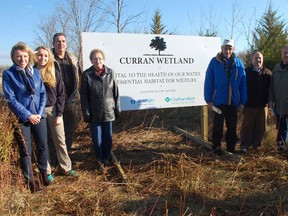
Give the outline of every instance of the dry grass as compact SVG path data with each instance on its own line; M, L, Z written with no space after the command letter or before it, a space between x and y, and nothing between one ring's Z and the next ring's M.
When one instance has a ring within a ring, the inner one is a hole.
M270 126L264 144L258 152L250 152L243 156L239 154L227 157L215 157L204 147L187 139L181 135L175 133L170 130L172 123L191 132L200 131L200 108L179 108L175 109L140 111L122 113L121 117L114 125L114 152L121 164L128 178L128 182L124 183L115 167L105 168L100 168L97 164L92 148L87 125L81 121L79 125L72 155L74 167L80 175L75 178L56 175L54 183L40 192L32 194L22 186L18 164L5 165L1 162L1 182L0 215L136 215L232 215L288 215L288 197L287 192L288 184L287 177L288 171L287 152L280 153L276 151L274 127ZM11 176L7 182L2 182L3 175Z
M0 93L2 93L2 73L0 73Z

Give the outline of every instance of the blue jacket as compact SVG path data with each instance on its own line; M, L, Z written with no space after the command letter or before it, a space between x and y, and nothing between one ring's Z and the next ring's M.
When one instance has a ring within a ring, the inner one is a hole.
M224 64L219 52L216 57L212 58L207 69L206 74L204 86L204 98L207 104L211 102L216 106L221 105L232 105L236 107L240 105L245 105L247 98L247 92L246 75L244 67L242 61L234 55L230 58L234 58L234 64L231 75L230 82L227 76Z
M29 120L30 115L35 114L40 114L43 118L45 114L46 96L46 91L39 71L35 67L32 77L34 85L35 94L31 93L25 84L23 77L16 68L18 66L14 64L13 66L3 72L2 82L3 90L6 100L7 98L8 105L12 112L19 118L20 122L25 122Z

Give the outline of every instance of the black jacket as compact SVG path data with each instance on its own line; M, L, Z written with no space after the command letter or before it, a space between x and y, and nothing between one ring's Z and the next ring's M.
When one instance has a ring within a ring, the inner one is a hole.
M65 102L65 91L64 84L62 80L61 75L59 71L55 65L56 86L53 88L46 85L48 84L44 83L46 90L46 95L47 99L46 103L46 107L55 106L56 106L56 116L62 116L64 110ZM57 65L56 61L55 64L56 65Z
M247 102L244 106L255 108L261 107L265 107L267 105L268 101L268 97L269 91L270 81L272 74L272 72L268 69L264 67L259 73L255 71L254 71L252 67L250 67L245 69L246 73L247 89Z
M82 112L85 122L106 122L115 120L120 114L120 100L118 87L116 78L113 70L105 66L105 70L101 76L97 75L93 66L84 71L81 78L80 96L81 102Z

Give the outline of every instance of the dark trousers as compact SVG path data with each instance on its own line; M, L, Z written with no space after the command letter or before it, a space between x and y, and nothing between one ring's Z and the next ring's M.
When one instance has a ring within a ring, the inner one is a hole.
M225 119L226 127L227 129L225 139L226 137L226 146L228 151L233 152L235 151L235 147L237 140L236 128L237 126L237 107L233 106L223 105L219 106L216 106L223 112L220 114L214 112L213 128L212 135L212 139L213 147L211 148L215 149L220 147L221 149L221 142L223 134L224 121Z
M249 107L245 107L244 112L244 118L242 123L240 135L241 139L241 148L247 148L247 149L251 146L253 146L253 148L256 148L261 145L266 129L267 109L266 107L255 108Z
M101 123L90 123L90 131L94 148L95 151L98 156L100 161L107 160L105 159L110 159L111 155L112 145L112 122L103 122Z
M277 125L276 128L278 129L277 138L277 143L279 144L286 145L287 137L288 132L287 131L288 115L278 115L277 113L276 117L277 121Z
M37 157L38 167L41 172L46 172L47 168L48 152L47 136L47 132L46 119L42 119L39 124L33 125L29 123L19 124L20 127L16 127L14 131L14 135L17 142L19 148L21 168L24 176L27 181L33 181L32 159L32 136L33 136L35 143L37 153Z
M66 103L65 106L63 114L63 118L65 134L65 138L67 147L67 150L70 151L72 147L72 145L74 138L76 128L77 116L78 116L76 106L76 102L69 102L71 103Z

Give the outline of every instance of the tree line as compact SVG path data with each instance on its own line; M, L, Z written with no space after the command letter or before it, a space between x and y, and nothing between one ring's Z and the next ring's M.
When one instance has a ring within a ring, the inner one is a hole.
M125 0L113 0L108 2L100 0L60 0L55 3L55 7L50 16L39 19L35 26L35 47L42 45L51 46L51 41L55 32L62 32L66 34L70 51L74 52L79 58L80 67L82 64L82 43L81 32L107 32L111 26L116 27L118 33L125 32L128 26L133 24L135 27L134 33L167 34L175 34L175 31L168 31L167 25L163 24L161 11L158 7L155 11L150 23L145 20L145 13L142 11L131 14L126 13L127 4ZM244 30L243 31L247 41L248 49L237 53L247 67L250 64L251 54L254 50L258 50L262 52L264 56L265 66L272 70L275 64L280 61L281 47L288 43L287 22L283 21L274 9L271 2L258 22L255 17L250 19L249 23L245 23L239 16L238 0L232 1L232 17L230 22L225 25L231 38L236 37L234 34L236 26L242 24ZM216 20L213 12L213 8L209 6L208 14L205 18L206 22L201 23L200 29L197 35L204 36L210 36L212 37L219 36L215 24ZM252 19L256 22L255 27L251 27Z

